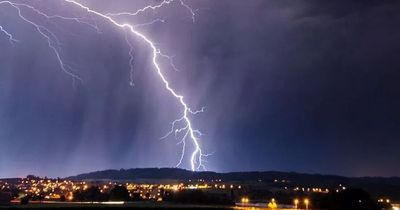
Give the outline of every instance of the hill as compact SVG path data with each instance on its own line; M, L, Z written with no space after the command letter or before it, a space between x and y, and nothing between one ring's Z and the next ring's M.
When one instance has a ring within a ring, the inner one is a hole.
M183 181L203 179L207 181L216 180L221 180L225 182L254 183L267 184L274 186L280 185L290 187L315 187L328 188L332 189L337 188L340 184L344 186L364 189L375 195L395 196L399 197L400 193L400 177L394 177L387 178L383 177L347 177L331 175L310 174L306 174L291 172L266 171L262 172L233 172L227 173L205 172L194 172L182 169L174 168L137 168L133 169L107 170L75 175L66 179L79 180L113 180L118 181L147 179L148 180L178 180Z

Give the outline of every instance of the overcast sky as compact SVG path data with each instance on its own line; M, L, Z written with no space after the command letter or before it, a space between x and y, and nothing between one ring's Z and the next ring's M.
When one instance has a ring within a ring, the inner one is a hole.
M166 21L137 29L154 41L164 54L171 55L178 71L172 69L168 59L160 58L162 70L173 88L183 95L193 110L205 107L205 112L191 117L194 127L202 131L201 144L205 153L211 153L206 162L206 169L219 172L259 170L272 170L356 176L400 176L400 119L400 1L332 1L248 0L244 1L214 0L185 0L196 11L195 22L186 8L175 2L154 12L146 12L134 17L127 16L115 17L117 21L140 25L160 17ZM182 110L176 100L166 91L151 62L151 52L148 46L134 35L127 36L133 46L134 62L133 78L135 86L130 86L129 47L125 42L126 32L113 26L102 18L89 15L77 7L60 0L40 0L28 3L48 14L92 18L90 23L97 24L98 31L91 26L73 21L54 19L49 21L22 6L21 11L24 16L50 30L58 40L62 58L83 81L73 83L70 76L63 72L54 53L34 27L20 19L16 9L0 3L0 24L20 42L10 43L7 36L0 32L0 177L24 176L30 174L62 177L95 170L144 167L174 167L179 160L181 147L173 137L163 140L159 139L170 130L170 123L181 115ZM129 11L135 11L147 3L156 4L161 1L91 1L81 2L102 13ZM189 155L183 159L182 168L189 168ZM193 149L193 145L187 144L188 155Z

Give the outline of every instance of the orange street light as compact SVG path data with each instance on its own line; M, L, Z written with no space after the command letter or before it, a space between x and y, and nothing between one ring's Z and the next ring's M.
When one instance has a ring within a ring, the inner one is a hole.
M244 203L249 203L249 199L247 197L243 197L241 200L241 203L246 204Z
M298 199L294 199L295 209L298 209L299 200Z
M305 198L307 199L304 199L304 204L306 205L306 209L308 210L309 203L310 203L309 199Z

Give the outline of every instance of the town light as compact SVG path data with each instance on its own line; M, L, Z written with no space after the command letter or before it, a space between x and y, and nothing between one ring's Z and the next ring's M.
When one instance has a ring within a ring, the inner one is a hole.
M304 203L306 207L307 210L308 210L309 203L310 203L309 199L305 198L307 199L304 199Z
M241 199L241 203L249 203L249 199L246 197L244 197Z
M299 200L298 199L294 199L295 209L298 209Z
M269 203L268 203L267 207L271 209L276 209L278 206L275 199L273 197Z

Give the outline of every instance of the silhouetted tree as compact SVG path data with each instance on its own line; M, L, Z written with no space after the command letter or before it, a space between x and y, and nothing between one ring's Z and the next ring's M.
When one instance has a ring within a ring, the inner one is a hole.
M163 200L168 201L170 201L180 203L211 204L229 205L233 204L233 200L229 199L229 195L223 196L224 195L219 195L207 194L200 190L180 190L182 191L175 192L169 191L164 194L164 196Z
M126 201L130 200L129 192L125 186L120 186L116 185L110 192L110 200L113 201Z
M108 200L108 196L105 194L101 193L99 188L94 186L91 187L84 191L80 190L81 191L75 191L74 194L74 200L79 201L103 201Z
M66 201L66 199L65 195L61 195L60 198L61 203L62 202Z
M27 178L31 180L35 180L40 178L34 175L27 175Z
M85 191L86 196L87 200L92 201L99 201L101 197L101 193L99 188L94 186L91 187Z
M144 199L140 196L140 193L132 193L132 199L131 197L132 201L140 201Z
M23 197L22 197L20 201L21 205L25 205L29 203L30 198L27 196Z
M337 193L336 192L330 193L324 197L321 197L320 208L336 210L350 209L353 210L380 210L381 208L371 197L367 192L361 189L346 189L348 190L341 191Z

